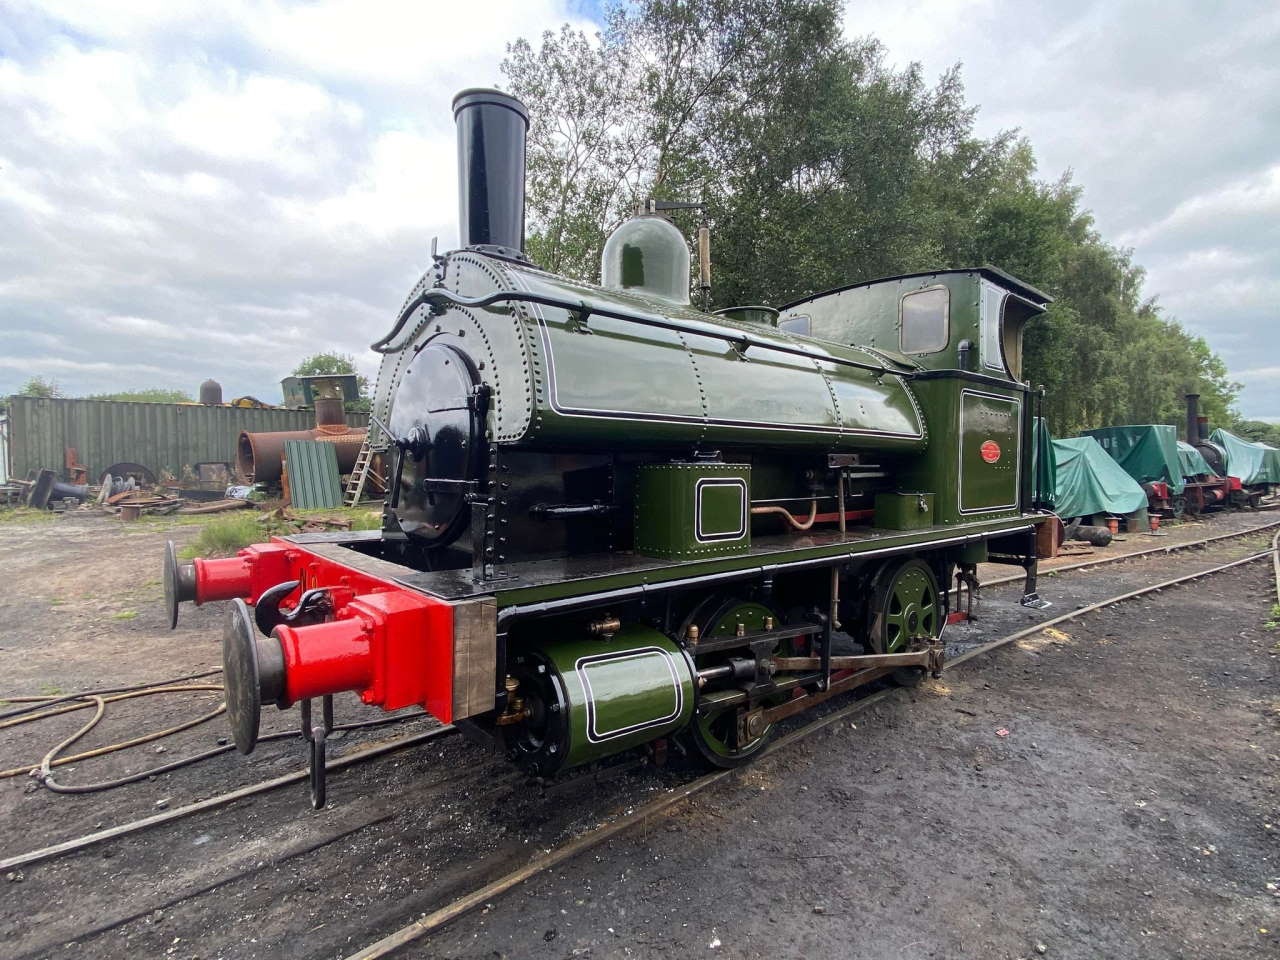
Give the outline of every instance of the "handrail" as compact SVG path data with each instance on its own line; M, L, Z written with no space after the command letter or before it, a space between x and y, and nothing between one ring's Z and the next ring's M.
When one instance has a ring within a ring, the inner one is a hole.
M377 352L386 352L386 346L400 331L411 314L421 306L446 304L463 307L485 308L497 303L510 302L526 302L563 309L576 314L576 323L585 326L591 316L597 315L677 332L719 339L729 343L741 354L751 347L802 357L807 359L866 370L879 377L891 375L904 379L913 379L913 372L895 370L883 365L833 356L794 345L767 341L745 331L734 331L724 328L706 327L671 319L612 309L590 304L583 300L575 300L522 291L501 291L475 298L463 297L442 288L433 288L424 292L406 305L391 332L370 347Z

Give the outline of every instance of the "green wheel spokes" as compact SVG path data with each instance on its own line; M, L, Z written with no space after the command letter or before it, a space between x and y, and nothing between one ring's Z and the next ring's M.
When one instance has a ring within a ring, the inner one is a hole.
M914 638L937 637L941 631L941 608L936 581L929 567L922 561L914 559L885 567L879 575L874 593L871 642L874 649L886 653L903 652Z
M937 596L931 577L918 566L908 566L897 576L889 590L887 607L884 613L886 636L886 652L896 652L906 646L912 637L938 635Z

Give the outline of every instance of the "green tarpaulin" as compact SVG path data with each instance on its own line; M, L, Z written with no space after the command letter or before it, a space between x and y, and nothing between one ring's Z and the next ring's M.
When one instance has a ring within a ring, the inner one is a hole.
M1197 449L1189 444L1178 440L1177 447L1178 455L1184 477L1209 476L1215 476L1214 472Z
M1117 426L1084 431L1084 435L1093 437L1110 456L1134 479L1140 483L1153 482L1166 482L1174 495L1181 494L1185 487L1184 474L1178 457L1176 428L1170 425L1152 424Z
M1056 462L1056 498L1055 511L1063 518L1087 517L1097 514L1127 515L1147 505L1147 497L1141 486L1105 451L1093 437L1086 436L1052 441Z
M1222 447L1226 455L1225 467L1228 475L1238 477L1244 485L1280 483L1280 451L1265 444L1247 441L1219 427L1210 435L1210 441Z
M1057 467L1052 437L1043 417L1034 418L1033 438L1033 472L1034 494L1033 499L1037 505L1053 509L1056 502L1056 479Z

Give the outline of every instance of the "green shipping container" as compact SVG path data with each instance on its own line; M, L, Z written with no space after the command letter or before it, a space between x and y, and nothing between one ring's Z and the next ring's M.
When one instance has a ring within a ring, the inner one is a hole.
M23 479L29 471L50 468L65 480L65 448L75 448L79 463L86 466L94 482L108 466L122 462L140 463L157 474L182 479L184 469L200 462L235 462L236 441L240 432L303 431L316 425L314 411L240 407L13 396L9 398L8 462L10 475ZM366 414L346 414L346 422L352 426L367 426Z

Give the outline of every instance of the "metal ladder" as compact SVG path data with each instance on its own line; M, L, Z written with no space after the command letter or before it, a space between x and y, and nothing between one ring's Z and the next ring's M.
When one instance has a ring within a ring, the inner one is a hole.
M362 445L348 480L344 495L344 505L348 507L354 507L360 502L368 476L371 472L374 454L367 437Z

